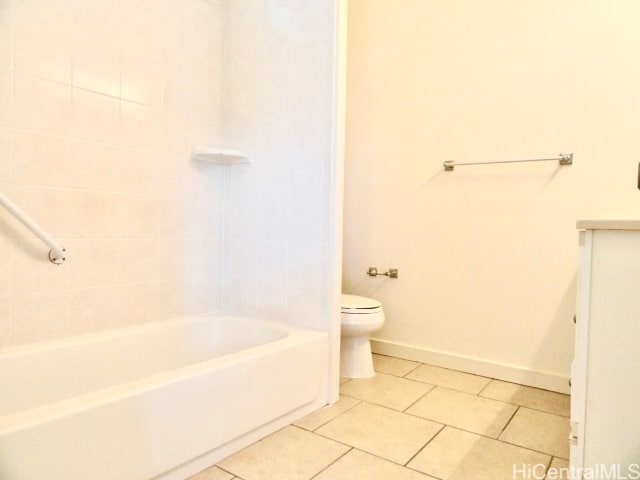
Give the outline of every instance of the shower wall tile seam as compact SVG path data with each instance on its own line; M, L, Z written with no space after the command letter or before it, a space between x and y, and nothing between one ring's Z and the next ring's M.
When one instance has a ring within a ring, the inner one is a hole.
M108 304L112 313L127 311L127 304L140 310L137 318L117 318L118 327L153 319L154 312L163 319L173 310L200 313L219 309L223 272L218 266L225 235L216 219L221 211L219 192L224 180L218 168L209 169L194 165L189 158L195 138L214 137L219 107L208 110L195 106L202 89L216 88L217 78L208 75L218 69L223 54L192 47L192 42L203 40L215 45L216 26L210 28L197 18L195 9L179 20L164 18L180 45L161 38L158 20L150 21L158 36L144 39L159 52L157 65L124 63L122 54L132 57L135 41L128 46L130 19L118 12L117 33L107 30L103 51L113 52L108 88L89 83L78 84L80 68L98 68L89 72L100 76L106 63L82 64L82 35L96 36L95 30L82 30L73 10L63 9L55 17L39 15L48 6L45 1L32 10L29 3L18 4L6 23L11 28L9 57L0 58L0 137L6 144L0 160L0 189L51 231L55 239L71 245L68 263L54 268L46 261L46 248L2 210L0 220L10 228L0 228L0 244L10 247L5 259L6 270L0 276L0 303L0 320L0 348L17 343L26 343L77 333L77 330L109 328L91 318L84 326L69 314L79 310L72 302L82 301L91 310ZM59 52L63 56L42 55L43 61L34 61L51 46L38 41L51 35L31 34L29 29L15 30L15 22L55 24L61 16L69 17ZM150 182L127 177L121 170L124 155L149 161ZM155 85L140 82L141 88L151 87L157 96L124 91L126 78L150 79L150 66L161 73ZM17 299L57 299L55 308L27 312ZM82 168L85 160L93 162L86 175L59 174L59 169ZM87 120L111 130L107 136L100 128L76 128L82 114ZM171 71L169 48L188 73ZM197 12L212 17L218 14L218 4L206 4ZM70 148L69 156L63 157L63 150L51 152L33 142ZM191 36L194 21L200 23L207 38ZM17 160L14 144L17 137L28 147ZM117 171L121 178L104 179L85 176ZM143 122L151 121L154 134L147 136ZM38 116L31 116L30 103L38 102ZM55 102L69 115L62 119ZM56 225L55 216L62 215L64 225ZM63 129L54 123L60 118L66 122ZM44 174L35 168L36 160L44 167ZM162 306L151 306L163 294ZM184 119L184 131L174 132ZM36 49L20 48L32 42ZM95 306L83 296L95 297ZM90 4L84 10L94 15ZM101 156L92 159L92 149ZM114 255L110 263L103 255ZM165 253L172 256L167 266ZM47 177L47 169L57 174Z
M24 187L46 190L59 190L73 192L111 194L123 197L149 197L159 199L171 199L182 200L192 198L192 195L188 194L181 195L177 194L165 194L127 191L123 191L100 189L95 189L67 186L12 182L10 183L0 184L1 185Z
M151 280L147 281L108 283L97 285L91 285L79 287L45 289L36 289L22 292L18 291L8 291L3 296L12 296L38 294L59 293L77 291L94 290L106 288L131 287L146 285L156 285L172 281L183 280L221 279L219 275L213 274L209 275L174 276Z
M146 103L133 100L126 96L121 95L112 95L99 90L82 87L75 85L72 73L70 81L65 82L58 80L26 70L16 69L13 63L13 55L10 69L0 68L0 71L11 71L21 75L29 76L40 80L70 87L75 89L93 93L104 96L140 105L154 107L157 105ZM71 44L70 53L70 70L75 73L75 57L77 53L77 39L70 35L69 40ZM116 49L112 53L117 54L121 57L120 52L123 46L121 45ZM14 42L14 33L12 27L11 40L12 45L11 49L13 52ZM119 83L122 84L122 68L120 68ZM166 51L162 58L166 60ZM164 84L162 88L164 96ZM15 22L16 18L14 18L12 24ZM38 24L41 22L32 22ZM161 81L164 83L164 77ZM162 66L167 67L166 64Z
M53 138L93 144L97 146L103 146L117 148L125 150L131 150L150 153L159 153L163 155L180 155L187 152L165 152L165 150L161 148L154 149L154 148L131 146L123 145L118 142L108 142L97 140L88 140L81 137L31 129L27 128L16 127L15 125L0 125L13 131L19 133L31 133ZM166 111L171 109L162 109Z
M222 248L223 252L222 273L222 285L223 285L221 294L222 300L222 307L226 309L228 300L227 283L227 265L224 259L226 255L228 243L228 238L226 228L226 218L223 213L222 220ZM223 212L227 212L227 171L225 170L222 174L222 182Z

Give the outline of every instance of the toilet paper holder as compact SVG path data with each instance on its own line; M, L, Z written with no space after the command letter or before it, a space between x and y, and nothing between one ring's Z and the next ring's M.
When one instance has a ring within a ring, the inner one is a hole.
M391 268L386 272L378 272L378 271L377 267L369 267L367 273L367 275L374 277L381 275L387 276L390 278L398 278L398 269Z

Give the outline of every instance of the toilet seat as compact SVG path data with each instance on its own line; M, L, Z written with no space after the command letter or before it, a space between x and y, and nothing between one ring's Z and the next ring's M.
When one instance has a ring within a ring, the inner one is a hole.
M341 307L341 315L342 335L347 336L362 335L367 334L374 330L381 328L384 322L384 315L382 305L379 301L369 298L354 295L342 294Z
M364 297L354 295L342 294L341 303L341 312L351 314L372 314L382 312L382 304L376 300Z

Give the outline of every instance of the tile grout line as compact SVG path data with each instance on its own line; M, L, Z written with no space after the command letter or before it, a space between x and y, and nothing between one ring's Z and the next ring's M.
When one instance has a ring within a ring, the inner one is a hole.
M543 391L560 395L570 396L571 395L559 392L538 387L522 384L515 382L500 379L483 375L441 366L406 359L389 355L375 353L374 354L402 360L409 362L419 363L419 365L399 378L406 378L406 376L422 366L428 366L472 376L482 378L489 380L489 382L475 395L479 395L487 388L490 383L494 381L508 383L531 389ZM386 373L377 371L375 371L379 373ZM492 397L483 397L487 399Z
M482 392L495 380L493 379L489 379L489 382L475 395L480 397ZM488 397L481 397L484 398L490 398Z
M357 447L349 445L329 437L327 437L319 433L317 435L325 439L331 440L344 445L350 447L350 451L355 450L372 456L376 458L393 464L400 467L409 468L403 464L380 455L364 449L360 447ZM423 446L419 451L422 450ZM412 469L414 471L418 470ZM438 435L436 434L434 437ZM421 473L425 472L418 472Z
M371 400L368 400L353 396L343 392L340 392L340 394L349 398L356 399L369 404L378 406L392 410L397 412L404 413L406 409L410 408L414 404L428 394L437 387L437 385L427 384L429 383L419 381L415 381L410 379L406 379L406 380L423 385L432 387L422 395L403 410L392 407L387 404L377 403ZM403 377L392 376L395 378L402 379Z
M354 450L354 447L350 447L349 449L333 461L330 464L323 468L315 474L311 476L308 480L311 480L315 478L322 473L341 459L353 450Z
M478 393L475 393L475 395L479 395L492 381L497 380L491 377L486 376L464 371L446 367L425 363L421 363L416 367L414 368L406 374L401 377L406 378L412 380L420 381L422 380L413 379L406 377L408 375L416 370L422 366L426 366L433 367L439 369L457 373L473 377L482 378L488 380L488 381L481 389ZM454 390L460 391L474 395L474 393L469 393L471 392L455 389ZM396 356L391 358L397 358ZM412 361L411 359L406 361ZM423 383L429 383L428 381Z
M569 397L572 395L556 391L533 386L500 379L499 378L485 377L481 375L477 375L477 376L489 379L491 381L477 394L479 395L486 389L491 382L500 382L515 385L527 389L536 390L557 395L562 396ZM484 397L487 398L492 398L490 397ZM461 373L466 373L465 371Z
M406 466L407 464L425 448L429 444L442 433L446 427L480 436L486 438L508 445L514 446L521 449L549 456L551 460L554 458L562 458L555 455L508 442L496 438L470 431L457 427L445 424L441 424L442 426L434 436L422 446L404 465L388 458L383 457L375 453L358 448L344 442L326 436L314 431L310 431L292 424L282 428L290 426L317 436L324 439L329 440L348 447L347 451L323 469L311 477L310 480L316 477L347 454L353 450L357 450L373 456L384 461L390 462L401 467L423 474L426 473ZM236 475L215 464L219 468L227 473L235 476ZM358 404L367 404L376 405L361 400ZM416 418L427 419L416 415L406 414Z
M510 383L523 387L543 391L560 395L569 396L569 395L558 392L538 388L512 382L507 382L502 380L444 367L439 367L431 364L419 363L419 365L412 369L412 370L401 376L376 370L376 373L380 373L398 378L401 378L415 382L442 387L459 392L505 403L508 403L512 405L519 406L546 413L550 413L555 415L569 418L571 415L565 415L524 405L515 404L510 402L492 397L481 395L490 384L495 381ZM406 377L412 372L425 365L443 369L446 370L489 380L476 394L465 390L462 390L443 385L433 384L429 382L417 379ZM387 356L391 358L398 358L387 355L377 354L378 355ZM350 378L345 384L354 379Z
M419 364L414 368L409 371L400 378L407 378L407 374L408 375L412 373L416 370L425 365L426 364L421 363L417 363Z
M521 445L520 445L503 440L496 438L488 437L484 437L487 438L492 438L492 439L505 444L516 447L521 448L528 451L540 454L551 457L554 457L562 459L562 458L563 457L558 457L554 455L551 453L533 449L532 448ZM469 432L472 433L474 432Z
M346 384L351 382L353 379L354 378L344 377L342 378L348 378L345 382L341 383L339 383L339 388Z
M297 426L292 424L288 426L290 426L315 435L324 439L332 441L345 446L349 448L347 451L322 470L308 479L311 480L335 463L351 451L356 450L375 457L381 460L392 463L395 465L405 468L408 468L405 464L402 464L388 458L383 457L377 454L354 446L346 443L342 441L326 436L320 433L316 432L309 431ZM418 450L418 453L429 443L442 432L448 425L442 424L443 426L425 445ZM426 474L417 470L409 468L409 469L419 473ZM361 401L361 403L367 403L369 402ZM224 471L233 475L234 474L230 472ZM414 455L409 461L415 457ZM519 447L522 448L527 448L523 447Z
M446 424L441 424L442 426L424 445L417 450L415 454L411 456L411 457L404 465L406 468L410 462L419 454L437 437L438 437L441 432L446 428Z
M370 405L381 407L386 409L391 410L397 413L405 413L405 411L397 408L391 407L387 404L377 403L373 401L369 400L364 400L359 398L346 395L344 396L347 396L353 399L360 400L360 402L369 404ZM433 390L433 388L421 396L421 398L428 394L429 393ZM413 402L412 405L418 401L416 399L416 402ZM409 407L406 408L410 408L411 404ZM436 422L439 423L441 422Z
M509 445L529 451L552 457L561 458L549 453L527 447L502 440L496 437L493 437L454 426L437 422L433 420L408 413L406 413L407 415L443 425L443 426L424 446L419 449L418 453L422 450L438 436L446 427L461 431L499 442L504 444ZM354 449L359 450L383 460L385 460L404 467L406 466L388 458L383 457L379 455L346 443L342 441L326 436L319 432L311 432L304 430L310 433L313 433L325 439L333 441ZM363 400L360 404L378 405ZM400 413L404 413L384 406L382 407ZM414 454L409 461L415 457Z
M325 439L333 441L349 447L353 450L357 450L359 451L375 457L382 460L392 463L398 466L404 467L406 466L394 460L381 456L380 455L364 449L363 448L350 445L343 442L330 437L328 437L320 433L311 432Z
M547 413L561 417L570 418L570 414L566 415L537 408L526 405L518 404L488 396L483 396L481 395L488 386L494 381L501 381L496 379L491 379L491 381L481 389L481 391L476 394L476 396L492 400L501 401L516 406L525 408L543 413ZM525 385L519 384L515 384L524 387L526 387L535 389L537 387L529 387ZM567 395L557 392L550 392L559 395ZM537 390L543 390L542 388Z
M343 392L339 392L339 396L340 395L353 399L359 400L361 401L365 401L363 400L358 398L344 393Z
M425 475L430 478L432 478L436 480L445 480L440 477L438 477L432 474L428 474L422 471L416 469L412 467L405 466L404 468L405 468L409 470L420 474Z
M510 442L494 437L481 433L476 432L462 428L461 427L442 423L432 419L413 414L409 412L399 412L414 417L419 418L433 422L442 424L446 427L458 430L485 438L497 441L506 444L524 449L533 452L542 454L548 456L553 456L560 459L568 460L553 454L539 450L532 449L532 448Z
M294 425L290 424L278 429L265 437L262 438L227 456L219 460L211 466L214 466L233 476L234 478L238 476L234 473L229 471L220 466L219 463L253 446L262 442L266 439L275 434L285 429ZM301 429L305 432L307 430Z
M500 436L508 426L521 408L528 408L532 410L556 416L564 419L571 418L554 413L511 403L500 400L487 397L479 397L489 400L502 403L505 405L510 405L515 407L515 410L498 435L494 437L481 433L471 431L451 425L446 425L464 431L487 438L495 440L499 442L548 456L553 456L552 452L547 452L533 449L528 446L518 444L503 440L499 438ZM439 421L413 414L407 411L413 405L433 391L439 386L436 385L419 399L411 405L401 412L411 416L428 420L438 423L442 423ZM392 410L396 410L386 405L381 405L364 400L363 402L384 407ZM478 397L478 395L469 394L468 392L461 392L473 396ZM491 380L483 389L491 383Z
M216 463L216 464L206 468L210 468L214 466L217 468L230 475L232 475L232 479L238 476L233 473L228 471L221 467ZM220 460L221 461L225 459ZM227 458L226 456L225 458Z
M543 413L567 419L570 419L570 414L568 415L564 415L539 409L540 408L535 408L524 405L516 404L508 402L503 402L506 403L516 406L520 408L523 408L541 413ZM480 397L489 399L494 400L488 397ZM497 401L502 401L500 400L496 400Z
M363 401L359 399L355 399L358 400L355 404L351 406L334 417L330 419L318 426L312 430L307 430L313 433L317 430L321 428L351 410L362 403L363 403ZM294 424L293 424L291 425L298 426ZM347 397L350 398L354 398L352 397ZM303 427L298 427L301 428Z
M504 432L508 426L512 421L515 416L520 409L522 407L518 406L517 406L513 413L505 424L496 438L499 438Z
M441 385L420 380L402 377L382 372L376 372L378 373L399 379L403 379L415 383L425 385L431 387L422 397L412 403L408 408L409 408L423 397L432 391L436 388L440 388L453 391L455 392L477 397L480 395L464 390L457 389L449 386ZM399 410L384 404L378 403L368 400L361 399L340 391L340 394L348 397L366 401L373 404L378 405L398 411L405 412L406 410ZM480 398L505 404L512 405L517 407L522 406L502 400L489 397L480 397ZM554 413L536 409L531 407L532 410L536 410L544 413L548 413L559 416L565 416ZM356 379L350 379L349 381L344 383L343 385L350 382L352 380L358 380ZM482 389L486 388L486 386Z
M520 448L528 451L540 454L551 457L555 457L561 459L563 458L558 456L551 453L542 451L540 450L536 450L532 448L517 444L500 439L496 437L492 437L474 432L469 431L455 426L447 425L450 429L451 428L459 430L469 433L473 434L505 444ZM562 460L567 460L566 458Z
M406 413L408 409L415 405L417 403L428 395L433 391L435 390L437 386L436 385L426 384L425 382L425 385L431 385L432 388L431 388L417 399L409 405L403 410L400 412L405 413Z
M434 437L427 442L408 462L409 462L441 433L447 427L452 429L461 431L472 434L504 444L523 449L527 451L536 453L550 457L564 460L568 460L555 455L508 442L491 437L466 430L446 424L442 424L443 426ZM373 456L377 458L411 470L420 473L425 474L427 473L409 467L405 464L402 464L388 458L383 457L378 454L345 443L340 441L315 432L311 432L325 439L333 441L349 447L353 450L357 450Z
M436 367L460 373L470 375L489 380L479 391L475 393L445 385L441 385L418 379L407 377L414 371L424 365L433 366L428 364L421 364L416 367L402 376L392 374L376 370L376 373L380 373L416 382L443 388L483 398L526 408L563 417L569 418L571 415L565 415L524 405L515 404L501 399L481 395L490 384L494 381L503 381L501 380L492 378L452 369L448 369L443 367ZM548 391L560 395L566 395L561 393ZM516 384L520 386L527 387L526 385ZM528 387L532 389L537 387Z
M529 408L499 400L486 397L479 397L489 400L516 407L513 413L500 432L496 437L489 436L482 433L475 432L451 425L445 424L444 425L484 437L499 441L504 443L547 455L551 455L550 453L544 452L520 445L502 440L498 438L506 428L520 408ZM409 415L413 417L424 419L437 423L442 423L440 421L414 414L407 411L412 406L435 390L438 387L447 389L445 387L435 385L435 386L410 405L404 410L397 410L388 406L346 395L350 398L361 400L361 402L382 407L391 410ZM563 418L569 418L563 416L544 411L536 410L542 413L548 413ZM474 395L466 393L471 396L475 396ZM424 382L419 382L426 385Z
M550 468L554 458L556 457L553 455L551 455L550 459L546 466L545 471L545 480L546 480L549 472L549 468Z
M332 441L350 448L355 449L356 447L345 442L340 440L336 440L335 438L332 438L323 434L319 432L311 432L304 430L307 432L318 436L324 439ZM301 427L296 427L299 428ZM383 457L378 457L381 458Z
M332 441L341 445L343 445L351 449L355 448L354 446L337 439L326 436L321 433L307 430L304 429L295 425L292 424L288 427L293 427L302 430L302 431L310 434L315 435L324 439Z

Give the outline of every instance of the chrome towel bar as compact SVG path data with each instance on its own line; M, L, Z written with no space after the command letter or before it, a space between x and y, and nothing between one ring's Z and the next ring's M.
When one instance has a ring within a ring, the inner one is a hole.
M560 153L558 157L550 158L533 159L511 160L482 161L478 162L468 162L462 163L450 160L444 162L444 171L454 171L454 168L458 166L477 165L492 164L515 163L532 162L555 161L559 162L559 165L571 165L573 162L573 153L565 154Z
M49 260L55 264L61 264L65 262L67 256L66 249L60 245L41 227L14 203L10 199L0 192L0 205L4 206L5 208L50 248L49 255Z

